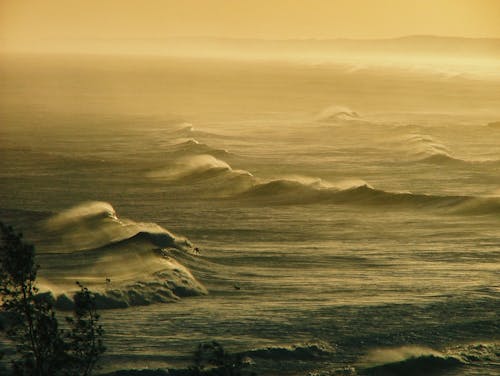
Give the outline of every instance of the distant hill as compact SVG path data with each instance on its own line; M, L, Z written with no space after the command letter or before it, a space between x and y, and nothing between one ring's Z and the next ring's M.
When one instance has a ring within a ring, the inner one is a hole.
M56 52L114 54L118 53L133 54L186 56L219 57L237 56L242 58L251 57L288 57L293 56L316 57L336 55L384 55L388 54L403 55L440 56L496 59L500 59L500 39L488 38L469 38L420 35L388 39L299 39L277 40L222 38L200 37L185 37L149 39L116 39L72 40L69 45L67 41L47 40L41 41L38 47L29 47L36 52Z
M338 52L342 51L349 52L407 53L473 56L495 56L500 57L500 39L488 38L467 38L431 36L425 35L421 36L410 36L388 39L300 39L278 40L242 39L220 38L170 38L162 40L149 40L149 43L160 46L198 47L202 48L247 50L249 52L290 52L294 51L323 52Z

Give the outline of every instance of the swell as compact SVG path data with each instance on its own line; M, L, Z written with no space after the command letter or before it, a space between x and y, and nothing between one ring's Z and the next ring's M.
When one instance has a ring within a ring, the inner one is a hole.
M383 376L406 375L410 376L431 375L441 374L446 371L461 367L465 365L460 359L450 356L444 356L433 354L423 354L425 355L411 356L403 360L392 362L365 368L360 371L360 375L375 376Z
M173 234L155 223L146 223L118 217L115 210L108 202L95 202L86 202L65 210L42 221L39 225L40 230L44 235L41 246L41 253L65 253L97 248L112 244L119 241L132 238L139 234L147 235L150 239L161 238L165 246L187 250L193 247L187 239Z
M318 342L314 343L297 344L289 346L273 347L260 348L247 351L241 354L251 358L281 360L307 360L312 361L321 359L332 358L336 350L326 343Z
M337 124L338 123L354 123L369 124L364 120L363 120L359 114L348 107L344 106L332 105L322 110L319 114L316 115L316 120L320 122L327 123Z
M498 365L499 357L499 346L495 343L475 343L464 345L457 345L441 352L429 348L414 346L405 346L393 348L381 348L372 350L362 358L358 367L360 375L381 376L404 375L414 376L444 374L454 369L474 366L480 364L483 370L490 368L493 370Z
M234 155L228 151L224 149L220 149L214 148L206 144L200 142L193 138L189 138L188 140L176 144L171 147L171 153L177 156L183 156L204 155L209 154L214 156L218 158L228 158Z
M253 186L256 180L251 173L245 170L241 170L233 169L228 163L209 154L200 154L179 158L166 168L156 170L148 173L147 177L158 180L184 185L191 185L201 183L206 183L208 190L213 193L217 192L224 195L233 194L244 191Z
M500 164L500 160L480 160L459 158L453 155L452 151L442 142L430 135L417 133L413 133L399 138L396 140L398 144L403 144L399 147L401 154L397 157L401 157L405 153L411 162L439 165L452 166L461 166L472 165L491 166Z
M434 153L436 154L429 155L416 160L415 162L431 164L439 165L443 165L454 166L452 165L461 166L474 166L495 167L500 165L500 160L491 159L489 160L475 160L463 159L457 158L445 153Z
M40 235L43 239L36 259L41 266L39 274L39 283L42 291L52 294L57 307L64 309L72 307L72 294L77 290L75 282L80 281L96 293L98 306L102 308L122 308L130 306L174 301L186 296L207 294L207 290L192 274L188 268L183 265L184 259L198 254L198 249L188 239L173 234L155 223L144 223L119 218L112 206L104 202L88 202L68 209L45 220L39 228Z
M287 180L276 180L256 185L239 196L239 198L267 204L306 204L325 203L374 207L397 208L430 209L448 213L467 214L500 214L500 199L495 197L480 197L461 195L436 195L418 194L406 192L393 192L376 189L366 184L346 189L340 189L333 187L321 187L304 184L300 182Z
M173 129L169 132L173 137L180 138L196 138L200 137L211 138L224 139L228 139L233 138L226 135L218 134L213 133L204 131L197 130L191 123L185 123L187 122L179 124Z
M198 155L179 159L177 162L167 168L150 172L147 176L154 179L164 180L170 183L193 186L197 185L203 187L207 195L211 195L241 202L264 205L284 205L324 203L370 207L400 208L437 210L444 213L477 215L486 214L500 214L500 198L465 195L440 195L405 192L392 192L374 188L362 180L333 184L317 178L295 176L284 178L265 180L254 176L246 170L235 170L227 163L210 155ZM108 217L113 214L108 212Z

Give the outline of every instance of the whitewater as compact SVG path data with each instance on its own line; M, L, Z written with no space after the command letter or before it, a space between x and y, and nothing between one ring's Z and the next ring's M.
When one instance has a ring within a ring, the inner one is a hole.
M329 63L251 61L175 58L55 57L5 56L0 63L0 220L17 228L36 246L40 289L51 293L61 313L72 307L71 296L80 280L96 293L106 335L107 350L101 362L102 372L124 369L182 368L190 365L197 343L216 340L232 353L241 353L258 375L379 375L400 374L499 375L500 211L500 77L438 70Z

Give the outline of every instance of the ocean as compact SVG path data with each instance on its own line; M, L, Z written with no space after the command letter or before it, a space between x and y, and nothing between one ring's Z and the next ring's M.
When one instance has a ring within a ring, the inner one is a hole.
M203 58L82 56L9 56L0 59L0 219L21 231L37 248L40 287L53 293L62 309L69 301L77 279L97 293L108 349L101 361L102 372L120 369L182 368L188 366L198 343L216 340L230 352L243 354L250 368L261 375L395 374L391 366L400 361L401 374L500 375L500 297L500 76L458 67L400 66L353 63L224 60Z

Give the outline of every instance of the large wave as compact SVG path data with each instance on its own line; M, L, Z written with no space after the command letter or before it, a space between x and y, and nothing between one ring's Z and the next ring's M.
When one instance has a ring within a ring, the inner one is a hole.
M197 129L190 123L185 122L179 124L172 130L170 132L171 135L176 138L196 138L200 137L211 138L216 138L220 139L227 138L232 138L226 135L216 134L211 132L203 131Z
M383 376L405 375L414 376L437 374L442 374L448 372L453 369L480 364L484 367L492 368L493 369L497 367L499 359L499 345L496 343L475 343L464 345L458 345L443 351L437 351L429 348L416 346L405 346L394 348L389 348L373 349L360 359L358 367L360 375Z
M322 203L356 205L366 207L411 208L437 210L443 213L462 214L500 214L500 197L481 197L462 195L439 195L405 192L392 192L374 188L362 180L356 180L340 182L335 184L324 181L319 178L292 176L276 179L267 180L256 177L244 170L235 170L224 161L209 155L200 155L181 159L169 167L149 173L149 178L162 179L180 184L188 184L199 183L228 199L235 199L255 204L276 205L309 204Z
M138 234L147 234L152 239L162 239L155 245L188 250L193 247L187 239L174 235L167 230L154 223L136 222L132 220L118 217L114 209L109 203L95 201L80 204L52 216L41 223L42 229L46 236L42 242L46 252L59 253L74 252L78 250L84 250L102 247L116 242L131 238Z
M189 138L186 140L178 143L172 146L172 153L176 155L185 156L200 155L204 155L209 154L218 157L218 158L231 156L227 150L223 149L218 149L211 147L208 145L200 142L193 138Z
M405 151L411 162L415 162L439 165L476 165L481 164L494 165L500 163L498 160L486 160L457 158L446 145L432 136L427 134L413 133L404 136L396 140L399 144L403 144L398 148Z
M360 367L361 375L380 376L384 376L403 375L414 376L434 374L455 368L460 367L464 365L463 361L457 357L445 355L434 350L415 346L408 346L404 347L389 349L377 349L372 351L366 355L363 361L364 365Z
M434 163L438 164L455 162L460 163L462 161L452 156L449 148L441 142L430 135L424 134L410 134L403 137L398 141L402 143L405 150L408 155L410 160L421 162Z
M345 106L332 105L324 109L316 116L316 120L323 122L332 123L344 122L357 121L362 121L360 115L356 112Z
M39 282L42 289L51 292L56 300L56 305L62 308L70 307L72 293L76 290L75 281L81 281L97 294L98 305L102 307L122 307L160 302L172 301L184 296L207 294L206 290L180 261L194 257L198 251L188 239L177 236L156 224L135 222L128 219L120 219L111 205L104 202L89 202L74 207L55 215L44 221L41 228L44 237L37 248L37 257L40 264Z
M234 169L224 161L207 154L203 154L181 158L173 162L170 166L148 173L148 177L156 179L170 181L183 184L191 184L199 182L210 182L211 192L218 192L222 194L233 194L244 191L254 185L255 179L251 173L247 171Z
M246 199L267 204L303 204L326 203L348 205L357 205L365 207L410 208L437 210L443 213L460 214L500 214L500 199L495 197L482 197L451 195L431 195L406 192L393 192L376 189L367 184L355 185L345 189L328 186L319 186L315 184L307 184L298 181L284 180L273 180L273 181L256 185L239 196Z
M260 348L247 351L242 354L244 355L253 358L279 360L315 360L328 358L332 357L335 352L335 349L326 343L318 342L314 343L296 344L289 346L284 346Z

